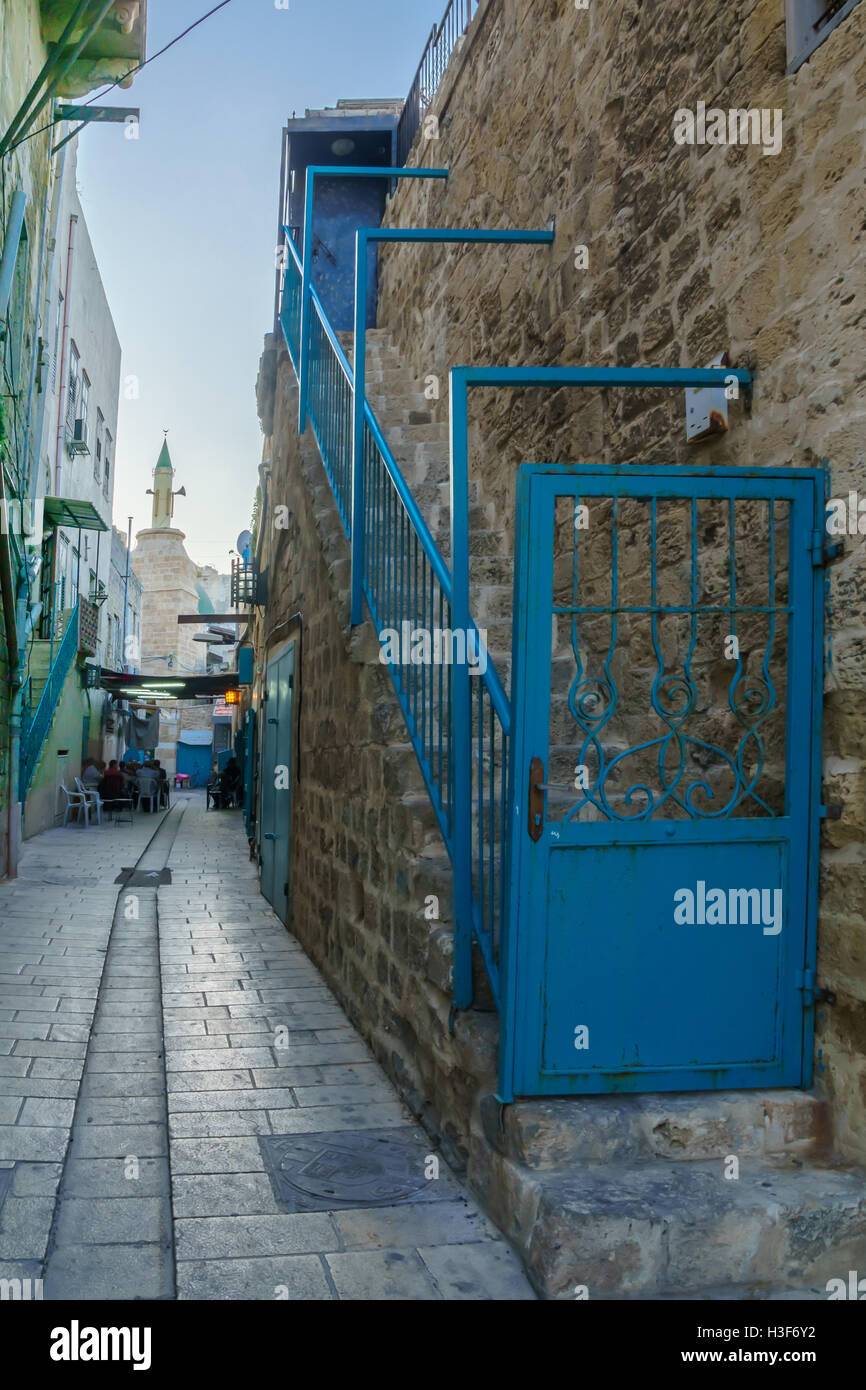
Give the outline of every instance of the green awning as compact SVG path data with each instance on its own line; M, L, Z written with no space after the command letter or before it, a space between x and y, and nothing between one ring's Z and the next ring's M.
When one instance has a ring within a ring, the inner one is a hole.
M73 529L92 531L106 531L110 528L90 501L50 497L46 497L44 503L44 521L47 526L54 527L64 526Z

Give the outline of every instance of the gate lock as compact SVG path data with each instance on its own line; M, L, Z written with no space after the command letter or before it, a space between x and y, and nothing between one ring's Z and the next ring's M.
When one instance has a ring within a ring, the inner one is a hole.
M534 841L538 841L543 833L544 813L544 764L540 758L536 757L531 760L529 771L528 824L528 831L530 838Z
M529 809L528 832L533 841L537 841L543 832L544 820L544 793L549 792L558 792L565 793L573 797L575 788L568 784L549 784L540 780L544 775L544 765L542 759L537 757L532 759L529 771Z

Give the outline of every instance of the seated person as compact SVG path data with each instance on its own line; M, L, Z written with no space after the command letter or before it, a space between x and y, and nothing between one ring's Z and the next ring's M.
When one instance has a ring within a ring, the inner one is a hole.
M99 785L99 793L107 809L111 810L117 808L118 804L125 803L131 800L131 793L128 787L128 780L125 774L119 767L116 759L111 759Z
M210 810L211 800L215 809L220 809L224 803L221 787L220 777L216 764L213 764L206 787L206 809Z
M158 806L159 778L158 771L146 763L139 771L137 775L137 787L139 800L153 796L155 798L154 807Z
M88 790L97 788L102 776L101 772L96 760L88 759L84 764L81 777L81 781Z
M228 762L220 777L220 790L222 794L224 805L229 805L237 802L241 783L241 775L239 765L233 756Z
M159 760L154 760L152 764L153 769L158 773L158 787L160 804L168 805L169 797L169 786L168 777Z

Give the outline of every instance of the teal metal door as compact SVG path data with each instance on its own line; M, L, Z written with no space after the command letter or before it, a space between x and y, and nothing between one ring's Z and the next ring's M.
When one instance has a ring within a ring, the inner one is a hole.
M261 858L261 890L283 922L289 923L290 836L293 766L293 698L295 647L293 642L280 657L268 664L264 706L262 714L262 753L261 776L262 793Z
M824 479L820 471L624 467L610 468L526 466L519 476L506 970L500 1085L503 1100L520 1095L809 1085L811 1073L820 775Z
M193 788L201 788L207 785L213 762L213 750L211 745L193 745L180 741L177 747L176 771L189 777L188 787Z

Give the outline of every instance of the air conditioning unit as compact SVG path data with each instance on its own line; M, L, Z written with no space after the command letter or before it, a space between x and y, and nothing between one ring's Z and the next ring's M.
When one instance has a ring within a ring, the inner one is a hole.
M83 455L89 455L90 451L87 439L86 421L80 417L74 420L72 429L67 440L67 445L70 456Z

